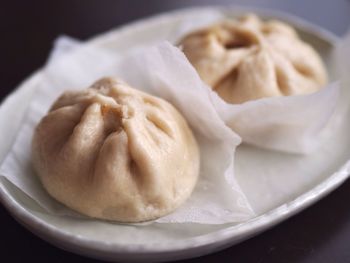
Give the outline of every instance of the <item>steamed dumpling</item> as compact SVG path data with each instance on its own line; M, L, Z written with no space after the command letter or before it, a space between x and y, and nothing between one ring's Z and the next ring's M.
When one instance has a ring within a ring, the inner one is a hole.
M32 145L33 165L43 185L51 196L71 208L91 217L122 222L138 222L154 219L170 213L184 202L190 195L197 181L199 170L199 153L196 141L186 121L174 107L164 100L132 88L119 80L105 78L98 81L86 90L66 92L56 101L48 113L36 127Z
M180 43L185 54L189 60L196 69L203 80L217 92L220 97L229 103L240 103L265 97L306 94L318 91L327 81L327 76L325 68L320 57L312 47L300 39L294 29L285 23L273 20L264 22L254 15L247 15L238 21L228 20L189 34Z

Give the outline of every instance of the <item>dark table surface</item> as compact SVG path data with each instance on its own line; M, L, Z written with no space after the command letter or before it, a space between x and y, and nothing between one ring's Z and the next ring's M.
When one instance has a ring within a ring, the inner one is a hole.
M1 34L0 47L0 100L8 94L24 79L32 72L43 65L52 46L53 41L59 34L66 34L84 40L96 34L136 19L162 12L188 6L210 4L212 1L154 1L116 1L110 0L96 1L11 1L2 1L0 9L0 30ZM185 261L186 262L222 262L226 261L237 262L350 262L350 210L349 206L350 194L350 182L346 182L335 191L315 205L268 231L247 241L217 253ZM0 204L0 217L1 239L0 262L99 262L64 251L49 244L32 234L17 223ZM318 1L317 9L313 5L317 1L261 1L215 1L222 4L237 3L271 7L293 13L303 17L330 30L339 35L345 32L347 27L350 23L350 3L346 1Z

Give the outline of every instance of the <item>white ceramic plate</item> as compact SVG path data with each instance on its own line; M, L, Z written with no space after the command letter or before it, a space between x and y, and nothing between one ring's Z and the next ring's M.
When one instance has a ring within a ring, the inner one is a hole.
M114 224L100 221L54 216L48 214L32 200L5 179L0 176L0 193L1 201L16 219L34 233L51 243L70 251L97 258L114 261L118 260L127 261L161 261L181 259L207 254L238 243L271 227L309 206L336 188L349 176L348 165L343 166L350 158L349 140L346 135L349 130L349 125L345 125L340 135L335 136L338 141L329 146L323 148L333 154L325 165L317 165L319 160L324 160L325 153L316 155L305 162L306 170L321 175L316 177L306 186L301 187L297 186L285 200L274 203L269 200L268 205L255 208L261 215L246 222L238 224L212 225L184 224L154 224L139 226ZM152 43L171 35L184 18L207 9L199 8L168 13L136 22L101 35L91 40L91 44L122 51L139 44ZM14 140L29 103L41 78L41 73L39 70L29 78L8 97L2 104L0 110L1 143L0 156L0 163L4 159ZM319 28L297 18L285 14L261 10L221 7L212 7L229 16L236 16L247 11L253 11L264 17L276 17L287 21L297 27L304 39L313 44L327 62L332 48L338 40L335 36ZM261 150L246 146L240 146L237 155L237 164L238 179L244 190L248 191L252 183L249 179L249 160L254 159L264 163L266 167L273 167L274 163L295 158ZM259 195L252 195L250 201L254 201Z

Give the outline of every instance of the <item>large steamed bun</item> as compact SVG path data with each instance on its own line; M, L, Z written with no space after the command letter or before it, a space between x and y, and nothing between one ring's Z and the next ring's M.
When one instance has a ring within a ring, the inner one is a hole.
M237 21L227 20L187 35L180 42L184 52L203 80L216 91L221 98L229 103L240 103L265 97L307 94L317 91L326 83L327 79L326 71L321 59L314 49L308 44L302 41L292 27L282 22L273 20L264 22L251 13Z
M139 222L153 219L166 215L181 205L190 195L197 181L199 170L199 153L196 141L186 121L174 107L163 99L155 97L130 87L121 81L109 78L103 78L86 90L66 92L58 99L36 128L33 139L32 150L34 167L43 185L51 196L74 210L91 217L122 222Z

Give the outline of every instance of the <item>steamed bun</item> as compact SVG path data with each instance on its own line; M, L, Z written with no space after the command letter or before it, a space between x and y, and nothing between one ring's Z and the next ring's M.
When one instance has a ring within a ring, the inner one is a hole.
M327 82L327 74L321 59L314 49L308 44L302 41L292 27L282 22L273 20L264 22L255 15L251 14L243 17L239 21L228 20L189 34L181 40L180 45L188 59L196 69L204 82L217 92L222 99L229 103L240 103L265 97L292 95L307 94L317 91Z
M170 213L184 202L190 195L196 183L199 172L199 150L195 139L186 121L174 107L164 100L139 91L116 79L105 78L98 81L89 88L81 91L69 91L60 96L47 114L37 126L33 139L32 147L33 165L43 185L51 196L74 210L91 217L122 222L139 222L154 219Z

